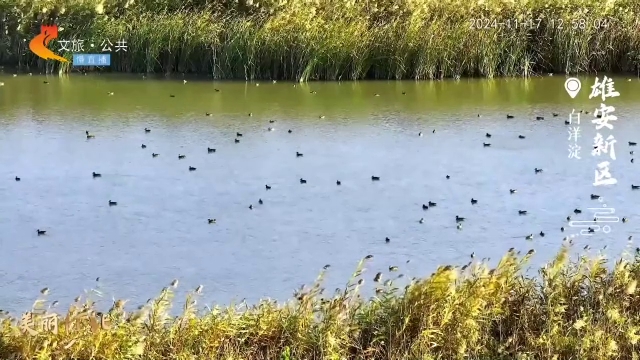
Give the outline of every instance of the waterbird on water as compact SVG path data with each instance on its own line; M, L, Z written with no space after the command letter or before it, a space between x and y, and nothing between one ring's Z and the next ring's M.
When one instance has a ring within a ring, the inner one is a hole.
M154 158L158 156L160 154L156 153L152 153L152 157L154 157Z
M525 139L525 136L521 135L517 136L520 138L518 139Z
M296 157L303 157L304 154L301 153L296 151Z
M197 169L195 167L189 166L189 171L194 171Z
M473 198L471 200L471 204L477 204L478 200Z
M337 180L336 182L336 186L337 184L338 186L341 185L341 181L339 180Z
M515 117L512 115L508 114L506 115L507 119L512 119Z
M536 120L544 120L544 117L542 116L536 116Z
M634 185L632 183L631 187L633 191L634 190L640 189L640 185Z
M302 178L300 178L300 183L302 184L306 184L307 182L308 181Z
M253 206L251 205L249 205L249 209L253 209Z
M212 114L207 112L206 114L205 112L205 116L212 116Z
M425 204L423 204L422 207L423 210L427 210L430 208Z
M525 210L518 210L519 215L526 215L527 213L527 211Z
M145 133L147 133L151 132L151 130L147 128L144 129Z
M557 113L552 113L552 116L555 117L559 116L559 114Z
M483 141L483 146L485 147L489 147L492 145L489 143L484 143Z
M568 120L565 120L564 123L565 125L569 125L572 123Z
M210 153L215 153L216 151L216 149L214 148L207 148L207 152Z
M437 203L430 201L429 200L428 205L431 207L433 207L437 205Z
M543 171L543 169L535 168L534 171L535 169L535 173L539 173Z
M187 156L180 154L179 154L178 157L178 159L183 159Z
M623 217L622 220L623 223L625 223L629 220L625 217Z
M95 138L95 135L90 134L87 130L85 131L87 139L90 139Z
M566 230L564 229L566 228L562 227L560 228L561 232L564 232Z
M569 221L571 220L571 216L567 216L566 220Z
M289 128L288 133L292 133L292 130L290 129Z
M38 236L43 235L47 234L46 233L46 231L44 230L37 229L37 234Z
M635 146L638 144L636 142L632 142L630 141L628 142L629 146Z
M208 219L208 223L211 224L216 223L216 219Z
M259 199L258 203L262 205L263 204L263 200L261 199Z
M95 178L97 177L101 177L101 174L100 173L92 172L92 176Z
M244 135L241 133L237 132L236 135L236 137L241 137Z
M517 192L517 190L515 189L511 189L509 190L511 194L513 194Z
M450 179L450 176L448 175L446 175L446 179Z
M380 179L380 177L376 176L371 176L371 180L374 181L379 181Z
M109 200L108 204L110 205L108 206L113 206L117 205L117 202L110 200Z
M418 136L421 137L423 136L423 133L421 132L419 132Z
M234 142L236 143L240 143L240 140L236 138L235 140L234 138Z
M437 130L433 129L432 133L435 133L436 131Z
M268 190L272 189L271 188L271 186L267 184L266 186L265 184L265 189Z
M595 200L600 199L600 196L595 194L591 194L591 196L590 196L592 200Z
M540 233L541 238L542 237L546 236L545 235L545 234L542 230Z
M424 223L424 218L421 218L419 221L420 224Z
M456 222L460 222L465 221L466 218L458 216L457 214L456 217Z
M529 234L531 235L527 235L525 239L528 240L532 240L533 238L533 234Z
M583 212L581 210L576 208L575 210L574 208L574 213L577 214L579 214Z
M492 135L490 133L486 133L486 135L484 135L488 138L491 138Z
M145 149L147 146L144 144L142 144L141 147L143 149Z
M21 181L21 178L17 176L15 177L15 181Z
M457 226L456 226L458 230L462 230L462 224L461 223L457 223Z

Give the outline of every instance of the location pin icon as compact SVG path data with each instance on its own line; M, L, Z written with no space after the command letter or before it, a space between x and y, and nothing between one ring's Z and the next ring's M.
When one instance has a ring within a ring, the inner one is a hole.
M581 83L579 79L575 78L568 78L565 83L565 88L567 92L571 98L575 98L579 92L581 88Z

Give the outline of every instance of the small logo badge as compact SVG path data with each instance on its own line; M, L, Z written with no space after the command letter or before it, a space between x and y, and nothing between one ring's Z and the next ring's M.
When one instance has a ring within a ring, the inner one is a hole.
M30 41L29 46L30 50L36 55L41 58L47 60L57 60L61 62L68 62L68 60L62 57L57 55L49 49L48 50L47 46L51 40L58 38L58 27L55 25L46 26L48 25L42 25L40 34L35 37Z

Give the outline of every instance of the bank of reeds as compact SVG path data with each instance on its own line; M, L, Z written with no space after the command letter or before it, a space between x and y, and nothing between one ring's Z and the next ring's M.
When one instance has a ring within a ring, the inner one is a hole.
M322 274L314 286L300 291L290 302L283 304L265 301L255 306L215 308L200 314L195 305L201 289L190 292L180 316L170 317L169 312L175 283L164 289L160 295L135 311L126 310L123 301L116 301L108 313L97 314L90 301L74 303L59 324L58 332L25 333L12 320L4 320L0 329L0 358L5 359L294 359L527 359L637 359L640 334L640 298L635 290L640 273L640 257L624 257L607 267L601 257L569 259L569 249L565 246L551 262L542 268L538 277L528 277L521 271L534 251L522 256L510 251L494 269L481 262L474 262L463 268L448 266L440 268L428 278L413 280L399 291L395 286L400 272L391 271L382 275L374 296L366 300L360 296L361 288L375 276L364 271L368 259L364 258L353 277L343 289L337 289L333 295L322 293Z
M126 53L112 53L112 71L137 72L190 72L206 74L218 79L271 79L306 80L310 79L343 80L368 78L389 79L428 79L463 76L527 76L546 73L611 72L638 72L640 61L640 2L633 0L287 0L0 0L0 63L24 68L44 70L46 66L29 52L28 43L43 22L55 22L64 28L59 38L68 40L75 38L99 46L104 39L125 39L129 47Z

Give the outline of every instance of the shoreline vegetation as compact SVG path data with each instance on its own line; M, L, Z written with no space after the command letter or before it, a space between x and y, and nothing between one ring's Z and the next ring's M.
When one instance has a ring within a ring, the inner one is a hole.
M57 333L45 332L30 334L21 331L15 320L5 319L0 325L0 358L7 359L270 359L276 360L319 359L522 359L637 359L640 334L640 299L636 290L640 267L640 255L623 255L613 264L608 264L603 256L582 254L575 259L570 259L571 245L565 243L554 259L540 269L538 276L530 277L524 274L528 261L534 254L533 250L521 255L511 249L493 269L481 261L473 260L464 267L442 266L428 278L407 280L408 286L395 287L403 270L390 267L389 272L373 275L365 271L370 256L364 258L347 284L332 295L322 293L323 270L313 286L301 289L290 302L280 304L266 300L254 306L215 307L204 313L196 309L196 301L203 290L200 286L188 295L181 315L175 317L168 315L177 281L173 282L156 298L134 311L125 310L125 301L117 300L106 314L98 314L88 299L76 300L60 323ZM375 295L367 300L359 293L377 277ZM34 307L46 308L45 295Z
M188 73L207 74L214 79L277 80L435 79L464 77L535 76L550 73L639 73L640 67L640 2L633 0L551 0L529 1L484 0L193 0L1 0L0 5L0 65L17 67L23 72L69 72L70 68L57 62L40 60L28 50L28 41L39 33L40 24L57 24L61 29L58 40L80 39L99 48L105 38L114 43L121 38L127 42L128 52L112 53L112 66L106 71L140 73Z

